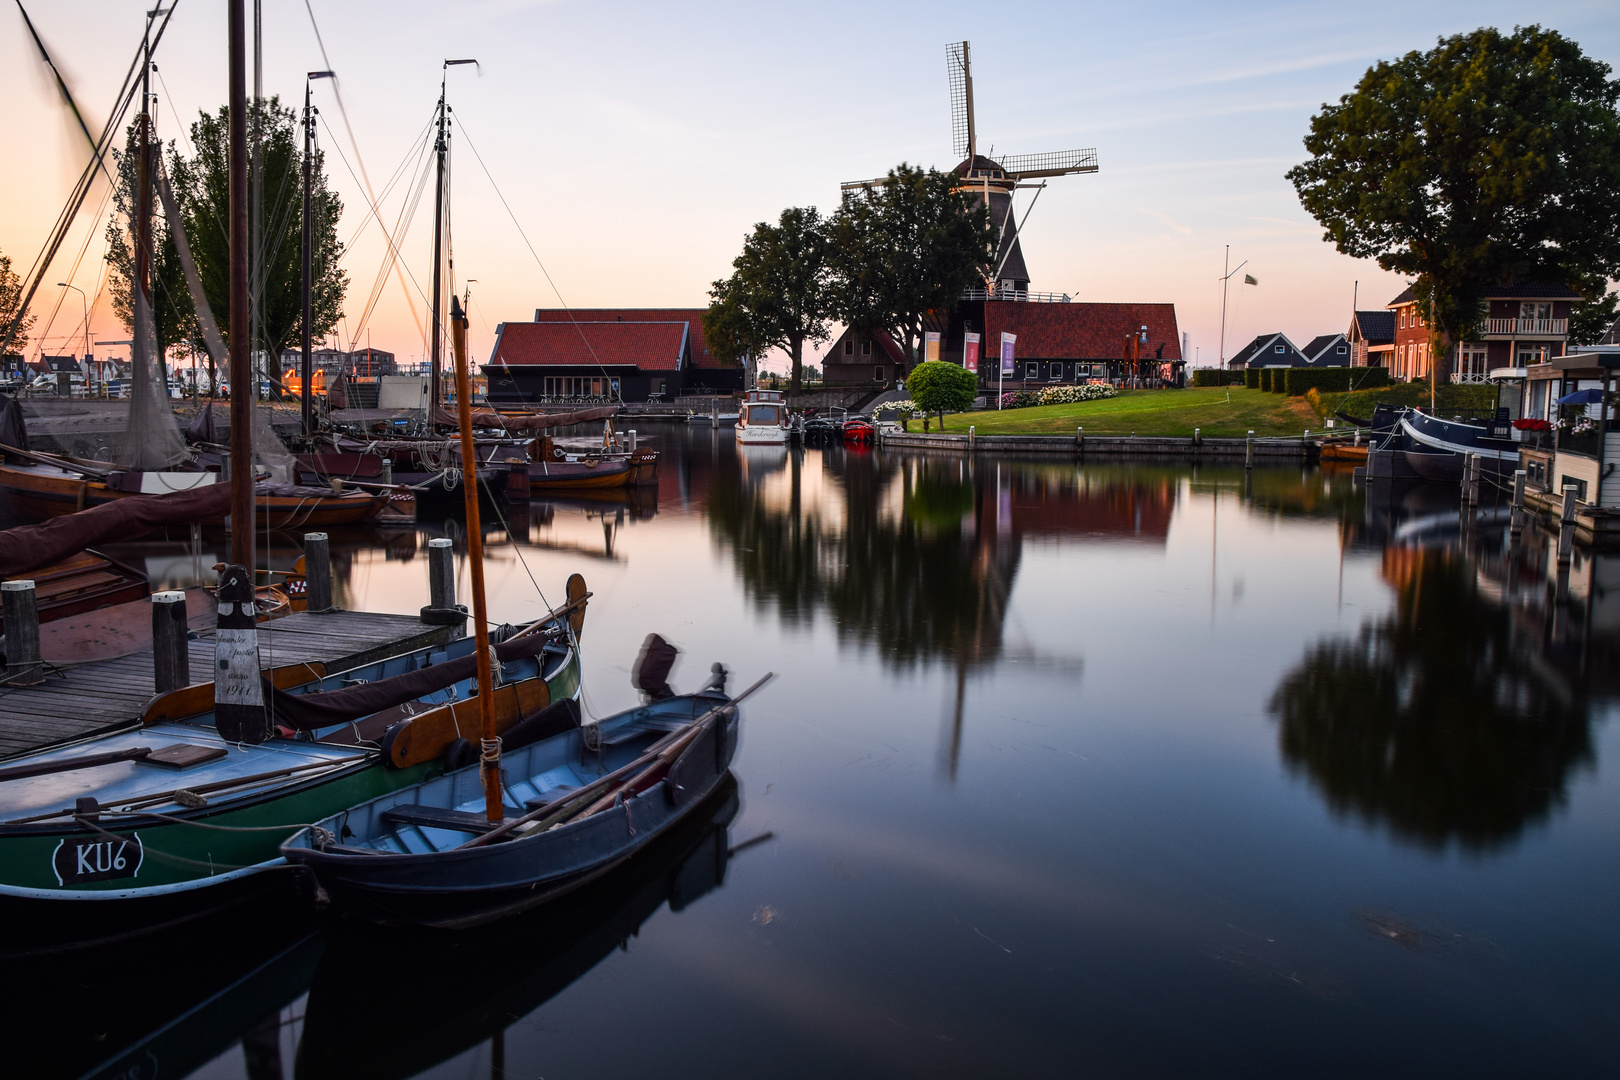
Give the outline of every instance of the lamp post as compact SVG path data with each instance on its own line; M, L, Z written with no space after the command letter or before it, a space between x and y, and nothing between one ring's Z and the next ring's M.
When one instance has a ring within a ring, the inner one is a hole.
M83 290L63 281L57 285L63 288L70 289L80 294L84 321L85 358L87 364L91 362L90 341L90 328L88 318L88 309L86 296Z

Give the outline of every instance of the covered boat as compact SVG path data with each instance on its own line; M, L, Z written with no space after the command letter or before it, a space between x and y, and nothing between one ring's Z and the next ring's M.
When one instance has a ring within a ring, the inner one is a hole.
M1398 431L1404 440L1403 450L1407 464L1420 476L1426 479L1449 482L1461 481L1465 456L1477 454L1487 475L1510 476L1518 467L1519 447L1512 437L1512 429L1504 408L1489 420L1448 420L1413 409L1406 409L1399 414Z
M739 445L787 444L790 433L784 395L780 391L750 390L740 408L735 430L735 440Z

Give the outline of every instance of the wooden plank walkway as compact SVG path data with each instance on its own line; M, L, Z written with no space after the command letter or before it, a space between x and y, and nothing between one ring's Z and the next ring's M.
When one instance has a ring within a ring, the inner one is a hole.
M121 728L140 717L155 694L152 655L150 648L130 655L64 669L67 678L52 676L43 683L28 687L0 687L0 758ZM342 611L318 615L295 613L259 626L260 661L266 668L306 662L323 662L330 673L370 663L401 653L449 640L448 627L426 625L414 616ZM214 647L211 631L189 643L192 682L210 682Z

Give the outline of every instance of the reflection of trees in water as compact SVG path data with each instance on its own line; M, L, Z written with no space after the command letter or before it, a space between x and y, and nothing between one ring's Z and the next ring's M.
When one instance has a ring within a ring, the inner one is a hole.
M904 466L866 454L827 453L822 466L840 482L845 503L842 528L801 505L802 453L794 450L789 464L791 496L787 507L769 505L741 484L717 483L708 500L707 516L719 540L729 549L749 594L761 606L774 605L785 622L807 623L819 606L832 613L840 641L882 646L877 653L887 665L904 668L944 656L974 664L992 659L999 653L1006 601L1018 563L1018 544L1009 536L1000 544L993 528L982 527L987 504L994 505L994 491L981 474L954 461L908 461ZM894 482L901 483L903 513L897 517L881 513L884 492Z
M1279 741L1285 764L1309 777L1334 811L1388 824L1396 835L1439 849L1453 841L1468 849L1487 850L1512 840L1529 823L1541 821L1565 801L1568 773L1592 757L1586 705L1537 662L1532 644L1515 635L1509 613L1478 595L1467 562L1444 553L1389 549L1384 574L1397 589L1396 611L1354 636L1322 642L1308 650L1302 663L1280 682L1269 707L1280 723Z

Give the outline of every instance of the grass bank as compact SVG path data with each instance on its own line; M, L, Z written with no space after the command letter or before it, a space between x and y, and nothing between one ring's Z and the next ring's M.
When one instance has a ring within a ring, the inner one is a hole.
M1079 425L1090 435L1128 435L1191 436L1196 428L1209 437L1243 437L1251 429L1258 436L1299 436L1305 428L1319 429L1321 422L1304 399L1233 387L1124 391L1115 398L1079 403L948 415L946 433L965 434L969 423L981 434L1050 434L1073 435ZM910 423L911 431L921 431L921 421ZM937 419L930 430L938 431Z
M1430 402L1429 384L1411 382L1346 394L1324 394L1320 397L1330 416L1337 410L1359 418L1370 418L1380 401L1403 406L1428 406ZM1437 412L1443 416L1450 410L1478 410L1494 408L1496 400L1496 387L1487 385L1447 384L1438 387L1435 399Z

